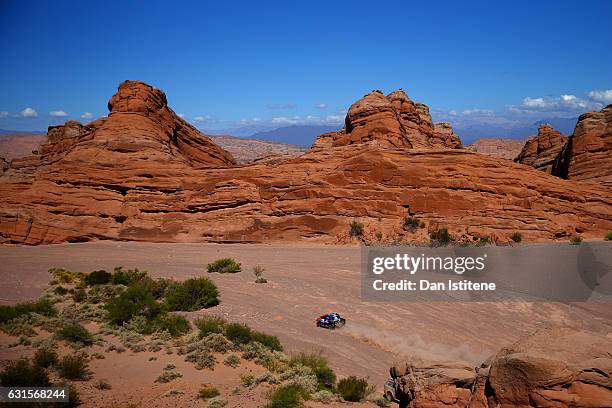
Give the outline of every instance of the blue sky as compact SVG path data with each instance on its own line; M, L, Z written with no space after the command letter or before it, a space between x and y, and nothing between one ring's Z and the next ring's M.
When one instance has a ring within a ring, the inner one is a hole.
M485 122L496 123L528 121L549 116L571 116L612 102L612 2L566 1L450 2L287 2L184 2L128 1L122 2L0 1L0 129L39 130L72 117L84 121L107 114L106 102L124 79L140 79L166 91L171 107L201 128L231 128L242 124L339 123L348 105L374 88L389 92L402 86L411 98L428 104L437 119L449 119L455 123Z

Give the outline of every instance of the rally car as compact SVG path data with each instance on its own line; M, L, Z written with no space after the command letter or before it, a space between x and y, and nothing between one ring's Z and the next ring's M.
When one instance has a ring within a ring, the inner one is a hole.
M322 328L333 329L341 327L345 325L346 321L345 319L341 317L338 313L334 312L326 314L319 316L316 320L316 326Z

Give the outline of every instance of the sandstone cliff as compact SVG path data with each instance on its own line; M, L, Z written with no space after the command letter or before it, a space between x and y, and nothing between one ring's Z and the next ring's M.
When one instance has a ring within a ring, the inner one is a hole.
M380 91L373 91L365 96L350 107L346 116L344 128L340 131L327 133L318 137L312 148L324 148L369 143L378 147L411 149L439 147L460 148L462 143L448 122L434 125L427 106L420 103L415 103L407 96L403 90L399 89L386 96Z
M552 170L553 174L572 180L577 180L598 182L608 187L612 187L612 105L609 105L599 112L589 112L581 115L573 133L556 159Z
M14 160L0 178L0 242L34 244L83 241L95 239L194 242L237 242L314 240L324 242L345 242L350 222L356 219L365 224L364 240L373 240L379 232L387 241L424 242L428 230L446 227L461 240L473 240L486 235L501 242L508 241L512 233L519 230L525 240L545 240L580 235L599 238L612 228L612 199L609 189L593 183L576 183L549 176L529 167L447 146L435 147L442 137L433 137L436 130L423 106L412 103L403 92L394 92L387 97L376 91L350 107L344 130L321 136L312 150L299 157L236 166L230 155L173 113L161 91L140 82L127 81L109 103L110 115L83 126L75 121L52 129L37 155ZM409 214L418 217L427 227L414 234L402 230L402 219ZM443 124L444 141L454 140Z
M514 160L515 162L525 164L550 174L552 171L553 164L556 158L560 153L568 139L550 125L546 124L541 124L538 129L538 135L530 138L526 141L521 151Z

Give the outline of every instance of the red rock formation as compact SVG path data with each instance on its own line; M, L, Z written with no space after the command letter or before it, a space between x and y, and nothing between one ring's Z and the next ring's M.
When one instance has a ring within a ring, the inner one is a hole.
M476 369L460 363L448 363L398 362L391 369L391 375L397 381L401 405L413 408L447 407L460 408L528 407L556 408L561 407L602 407L612 406L612 358L610 354L612 340L593 333L566 328L556 328L542 330L500 351L492 359Z
M538 135L532 137L527 140L521 151L514 160L515 162L525 164L547 173L551 174L554 161L560 153L568 139L550 125L546 124L541 124L538 129Z
M446 147L455 148L461 148L462 146L460 138L456 135L450 123L448 122L442 122L434 124L434 130L431 141L434 146Z
M548 176L528 167L458 149L439 148L415 149L395 147L398 142L413 144L403 124L398 133L390 133L393 143L384 143L384 133L375 133L374 141L362 130L353 129L371 142L331 147L340 131L318 140L327 142L328 148L318 147L297 158L271 161L236 167L228 154L175 115L166 105L162 92L142 83L126 82L111 100L111 115L84 126L74 123L51 129L49 139L39 155L12 161L10 168L0 178L0 243L42 244L97 239L193 242L226 242L318 240L324 242L336 242L345 235L352 220L359 219L372 234L379 231L391 240L420 241L425 238L402 230L402 218L411 213L423 221L428 229L444 226L457 236L470 237L490 236L506 242L514 231L521 231L524 240L544 240L570 236L580 232L585 237L600 237L612 228L612 199L608 190L595 184L574 183ZM396 108L373 94L383 107L376 122L385 122ZM350 115L349 123L359 122L358 110ZM426 122L415 122L417 127L428 128Z
M345 127L341 131L327 133L318 137L313 148L323 148L367 143L386 148L427 148L436 147L461 148L461 142L448 123L437 124L435 129L427 105L412 102L402 89L393 92L386 96L381 91L373 91L365 96L350 107L345 120Z
M592 181L600 183L608 187L612 187L612 105L609 105L599 112L589 112L581 115L573 133L554 164L553 174L572 180Z
M476 140L470 145L465 148L469 150L478 153L512 160L520 153L526 141L510 139L488 138L481 138Z

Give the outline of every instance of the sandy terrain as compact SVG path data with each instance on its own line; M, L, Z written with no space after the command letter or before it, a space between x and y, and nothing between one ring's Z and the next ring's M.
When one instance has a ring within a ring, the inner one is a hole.
M362 301L360 297L360 249L355 247L313 246L183 244L95 242L91 243L28 247L0 247L0 302L9 303L39 297L50 279L47 270L50 266L62 266L72 270L111 269L116 266L146 268L152 276L182 279L205 274L217 282L221 292L221 305L209 310L191 313L193 317L205 314L220 314L231 320L244 322L255 328L278 336L288 350L322 350L339 376L362 375L381 386L385 379L392 361L400 355L415 355L426 358L461 359L476 365L499 348L540 327L551 325L565 325L597 331L606 334L612 333L612 308L607 304L513 303L389 303ZM132 387L149 387L160 368L145 370L141 366L152 367L145 352L125 358L100 360L92 365L102 378L127 375L131 370L143 383ZM232 275L206 274L205 265L211 261L228 255L242 262L244 272ZM348 324L342 330L330 331L315 328L314 318L322 312L338 311L347 318ZM263 265L269 284L255 284L251 268L256 265ZM207 381L204 375L192 369L198 386ZM177 355L173 364L187 365ZM6 359L5 341L0 341L3 347L1 358ZM222 368L206 375L224 375ZM191 376L187 373L180 383L189 383ZM238 369L259 369L255 366Z

